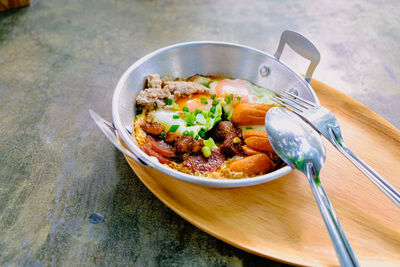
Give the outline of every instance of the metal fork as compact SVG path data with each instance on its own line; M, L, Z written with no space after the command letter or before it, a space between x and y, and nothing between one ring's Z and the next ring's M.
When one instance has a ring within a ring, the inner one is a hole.
M341 134L341 130L338 121L332 112L326 108L301 98L289 92L286 92L279 94L272 99L279 104L290 109L301 117L312 126L321 134L326 138L345 156L358 168L382 191L398 206L400 207L400 192L390 184L366 163L357 156L345 145Z

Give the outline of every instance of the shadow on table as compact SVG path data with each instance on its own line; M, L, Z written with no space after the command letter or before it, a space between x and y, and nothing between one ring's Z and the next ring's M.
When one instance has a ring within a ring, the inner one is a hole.
M107 222L108 231L104 249L110 262L118 264L140 264L162 266L176 265L181 266L189 265L226 266L232 265L253 266L288 266L240 250L213 237L203 232L181 218L161 202L141 183L120 152L115 150L115 161L119 180L114 193L111 215Z
M2 40L6 40L9 34L12 34L14 27L17 27L18 23L17 23L24 15L29 9L29 6L25 6L27 7L23 7L0 12L0 41Z

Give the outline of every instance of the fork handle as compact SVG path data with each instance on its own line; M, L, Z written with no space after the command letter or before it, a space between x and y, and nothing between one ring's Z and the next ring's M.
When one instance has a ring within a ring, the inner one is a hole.
M374 170L347 147L342 140L337 140L332 131L330 141L330 142L360 170L383 192L400 208L400 192L394 187L389 183Z
M140 159L137 155L133 154L130 150L126 149L121 143L116 133L116 130L113 124L103 119L102 117L92 110L88 110L92 118L103 133L115 147L119 150L124 154L130 157L143 166L148 166L149 164Z
M306 174L310 184L312 192L316 201L335 249L340 263L343 266L359 266L359 264L356 257L336 215L331 203L322 186L319 179L315 174L312 169L314 168L310 164L306 166L307 170Z

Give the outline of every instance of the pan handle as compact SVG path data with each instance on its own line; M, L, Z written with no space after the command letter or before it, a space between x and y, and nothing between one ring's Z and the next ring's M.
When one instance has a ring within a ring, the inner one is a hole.
M308 68L305 76L305 80L310 83L313 73L315 69L320 61L320 54L317 48L306 38L302 35L296 32L287 30L282 33L278 47L277 51L275 52L274 57L279 60L283 51L285 44L286 44L290 47L296 52L303 57L310 60L310 64Z
M148 164L142 160L137 156L123 146L120 141L118 137L117 138L116 130L113 124L105 120L95 112L94 111L89 109L89 112L93 120L94 120L96 124L107 138L116 148L124 154L130 157L143 166L148 166Z

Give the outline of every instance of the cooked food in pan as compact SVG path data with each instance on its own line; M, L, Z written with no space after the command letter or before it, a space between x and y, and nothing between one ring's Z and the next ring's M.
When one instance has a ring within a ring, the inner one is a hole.
M275 94L267 89L259 87L245 80L211 76L196 75L185 80L168 76L161 78L158 74L148 75L146 82L146 89L140 92L136 99L137 113L134 122L135 137L139 146L145 153L158 159L160 163L165 164L172 168L189 174L214 178L242 178L260 175L273 171L282 164L269 143L267 135L264 129L264 118L269 108L275 105L270 98Z

